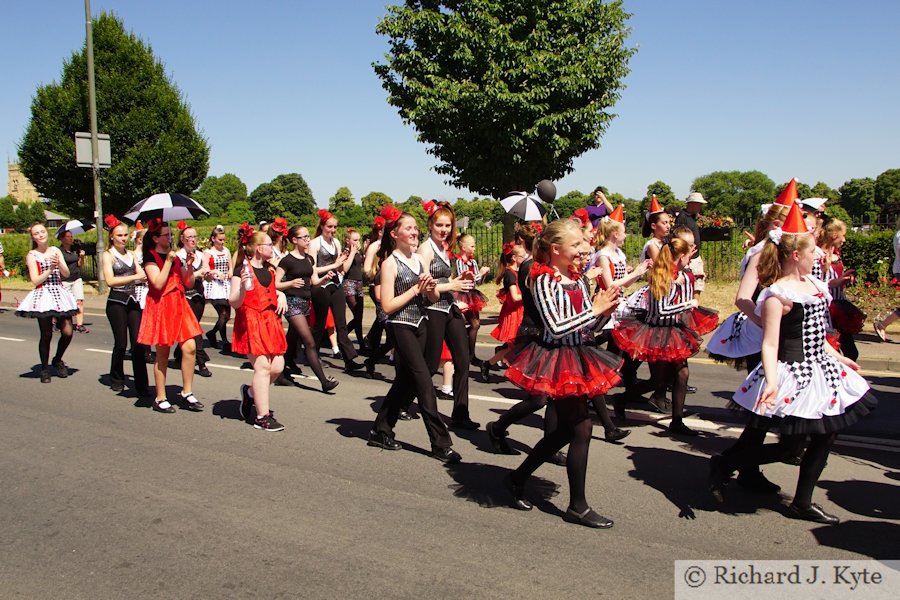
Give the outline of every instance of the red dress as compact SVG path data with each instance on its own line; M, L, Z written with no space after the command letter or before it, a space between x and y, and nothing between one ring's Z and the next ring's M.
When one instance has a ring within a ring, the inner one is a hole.
M277 306L277 292L275 286L275 269L269 265L271 276L268 286L262 286L256 274L255 269L251 268L254 285L252 290L247 290L242 305L237 309L233 328L232 349L235 353L259 356L274 356L283 354L288 350L281 318L276 312Z
M508 343L515 339L521 326L524 311L522 300L514 301L510 292L510 288L517 285L517 270L507 267L503 280L503 286L498 295L502 302L501 311L498 318L498 324L491 332L491 336L503 343Z
M138 343L149 346L155 345L169 347L184 342L201 334L201 328L186 299L184 287L181 276L181 260L176 257L171 267L169 275L162 289L158 290L149 284L145 306L138 335ZM150 252L158 268L162 270L165 260L155 251Z

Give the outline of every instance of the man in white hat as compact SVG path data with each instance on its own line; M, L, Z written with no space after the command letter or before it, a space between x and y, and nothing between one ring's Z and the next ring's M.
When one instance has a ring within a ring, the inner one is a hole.
M705 285L705 274L703 261L700 254L701 242L698 225L697 226L696 218L700 213L703 207L707 203L702 194L698 192L691 192L686 199L686 209L679 213L675 221L675 226L684 226L689 228L693 232L695 247L689 267L695 276L694 298L699 299L700 295L704 289Z

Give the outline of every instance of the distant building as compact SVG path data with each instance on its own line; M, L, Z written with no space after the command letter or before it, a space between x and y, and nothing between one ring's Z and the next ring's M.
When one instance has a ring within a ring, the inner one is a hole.
M18 163L10 163L8 160L8 195L13 197L18 202L32 202L40 200L40 196L38 192L31 182L27 179L21 171Z

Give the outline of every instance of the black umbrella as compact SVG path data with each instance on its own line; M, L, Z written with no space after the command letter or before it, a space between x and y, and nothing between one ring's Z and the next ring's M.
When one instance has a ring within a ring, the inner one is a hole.
M546 211L544 206L536 195L523 192L512 192L507 197L501 200L501 204L507 213L526 221L536 221L542 219Z
M194 219L209 215L208 211L191 198L183 194L159 193L151 196L139 202L125 213L124 218L134 221L141 220L146 221L158 217L164 221L175 221L185 219Z
M68 231L74 235L78 235L95 228L95 224L89 221L79 220L71 220L59 227L56 232L56 238L61 239L64 233Z

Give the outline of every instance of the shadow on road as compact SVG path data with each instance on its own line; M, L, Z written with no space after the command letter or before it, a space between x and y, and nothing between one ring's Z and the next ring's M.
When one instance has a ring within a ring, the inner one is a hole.
M510 506L512 498L509 492L504 488L503 479L509 470L503 467L481 463L462 462L454 465L448 465L446 469L456 482L449 486L455 497L464 499L486 508L505 507ZM541 477L532 476L526 486L526 496L539 511L561 517L564 513L549 501L559 494L559 485ZM565 477L565 470L560 470L561 477Z
M813 529L812 533L820 545L841 549L882 560L897 559L900 554L898 550L897 541L900 537L900 525L893 523L865 521L847 521L833 526L823 526Z
M880 519L900 520L900 487L893 483L883 483L859 480L847 481L819 481L818 486L826 490L830 501L853 513L863 516Z

